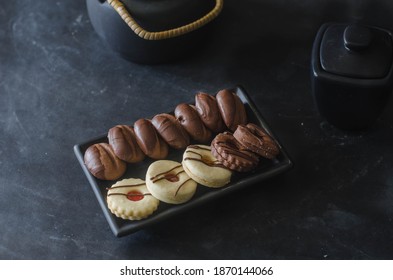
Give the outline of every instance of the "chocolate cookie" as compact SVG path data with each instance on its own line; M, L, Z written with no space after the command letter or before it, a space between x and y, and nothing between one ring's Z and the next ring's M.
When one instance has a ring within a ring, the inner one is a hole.
M215 133L223 132L225 129L225 125L221 116L216 99L214 96L201 92L196 94L195 99L195 106L198 113L202 121L206 127L210 130Z
M212 135L211 131L206 128L201 119L197 111L190 104L180 103L175 109L174 114L178 121L184 128L191 137L193 139L199 143L206 143L211 140Z
M232 170L241 172L245 172L250 171L256 167L259 161L259 159L257 155L249 151L244 147L234 138L232 134L226 132L218 134L212 141L211 146L212 153L223 165Z
M108 141L117 157L127 162L132 163L138 162L144 159L145 155L138 145L136 139L134 130L131 126L125 125L117 125L109 130L108 135Z
M234 93L226 89L225 89L218 92L216 96L218 107L225 124L232 132L235 131L238 125L245 124L247 123L247 118L246 111L244 105L238 96Z
M183 149L189 145L190 140L189 136L181 124L177 121L175 117L169 114L163 113L164 114L159 114L153 117L152 122L153 125L161 136L166 142L169 146L175 149Z
M92 175L99 179L104 180L114 180L119 178L125 173L126 169L126 163L118 158L115 154L110 145L106 143L98 143L90 146L86 151L84 155L84 162L87 168Z
M161 138L156 130L152 124L150 120L144 119L138 119L134 124L134 129L137 142L142 151L149 157L155 159L163 159L167 157L169 148L165 141Z
M260 127L254 124L250 123L245 126L243 125L239 125L233 135L238 141L248 149L253 152L261 156L266 158L271 159L275 158L279 153L279 149L277 145L271 137Z

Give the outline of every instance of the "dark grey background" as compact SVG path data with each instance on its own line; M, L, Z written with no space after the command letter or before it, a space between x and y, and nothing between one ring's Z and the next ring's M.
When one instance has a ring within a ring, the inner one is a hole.
M320 25L327 21L348 21L359 18L366 23L393 29L393 1L274 0L246 1L225 0L225 9L216 24L215 36L200 44L200 51L193 56L173 64L154 66L137 65L123 60L102 43L93 30L87 15L84 0L55 1L49 0L31 1L1 1L0 13L0 259L389 259L393 258L392 224L393 210L393 103L389 104L380 121L370 130L361 134L350 134L339 131L320 119L313 104L310 88L309 74L310 52L314 36ZM212 93L237 84L244 86L294 161L295 167L286 174L220 199L215 202L121 239L114 237L73 153L73 145L103 134L113 125L133 122L138 118L172 110L180 102L192 102L194 94L200 90Z

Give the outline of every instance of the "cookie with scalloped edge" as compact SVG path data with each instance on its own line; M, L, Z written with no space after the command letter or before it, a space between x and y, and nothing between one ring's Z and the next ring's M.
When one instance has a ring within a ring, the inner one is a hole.
M114 215L120 218L130 220L141 220L153 214L157 209L159 204L159 200L152 196L146 186L146 184L144 180L133 178L129 178L117 182L108 189L107 200L108 207Z

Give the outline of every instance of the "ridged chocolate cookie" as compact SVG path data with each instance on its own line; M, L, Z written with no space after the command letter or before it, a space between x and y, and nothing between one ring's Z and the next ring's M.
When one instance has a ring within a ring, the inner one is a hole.
M250 123L246 125L239 125L233 135L238 141L248 149L253 152L261 156L266 158L271 159L275 158L279 153L279 149L277 145L271 137L260 127L254 124Z
M238 96L234 93L226 89L225 89L218 92L216 96L218 107L225 124L231 132L235 131L238 125L245 124L247 123L247 116L246 111L244 105Z
M126 163L118 158L109 144L105 143L98 143L90 146L86 151L84 155L84 162L87 168L92 175L99 179L104 180L114 180L119 178L125 173L126 169Z
M134 130L131 126L125 125L117 125L109 130L108 135L108 141L117 157L127 162L132 163L139 162L144 159L145 155L137 143L135 134Z
M142 151L149 157L155 159L163 159L167 157L169 150L168 146L165 142L160 136L152 124L150 120L144 119L138 119L134 124L134 129L136 137L137 142Z
M164 114L159 114L153 117L152 123L155 128L164 140L169 146L175 149L184 149L189 145L190 141L189 135L187 133L180 123L178 122L174 116L169 114L163 113Z
M256 167L259 161L259 159L257 155L249 151L244 147L234 138L232 134L225 132L217 135L213 140L211 144L211 150L213 155L225 166L231 170L242 172L250 171Z
M206 143L210 141L212 137L211 131L207 129L199 116L198 112L194 109L192 105L181 103L176 107L174 112L175 116L178 121L184 128L191 137L194 140L199 143Z
M198 113L202 121L206 127L210 130L215 133L223 132L225 129L225 125L221 116L216 99L214 96L202 92L198 92L195 97L195 106Z

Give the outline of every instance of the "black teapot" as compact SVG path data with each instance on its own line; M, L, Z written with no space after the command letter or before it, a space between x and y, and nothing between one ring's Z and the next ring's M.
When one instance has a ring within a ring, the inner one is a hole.
M382 28L364 25L357 23L350 24L340 23L329 23L321 26L318 32L313 46L311 63L312 75L312 90L317 107L320 113L329 122L339 128L347 130L354 130L365 129L372 125L379 116L387 103L392 91L393 81L393 41L391 32Z
M86 0L88 14L95 30L104 41L115 51L124 57L134 62L150 64L167 62L181 58L201 47L204 43L204 37L209 25L221 12L223 5L223 0L106 0Z

